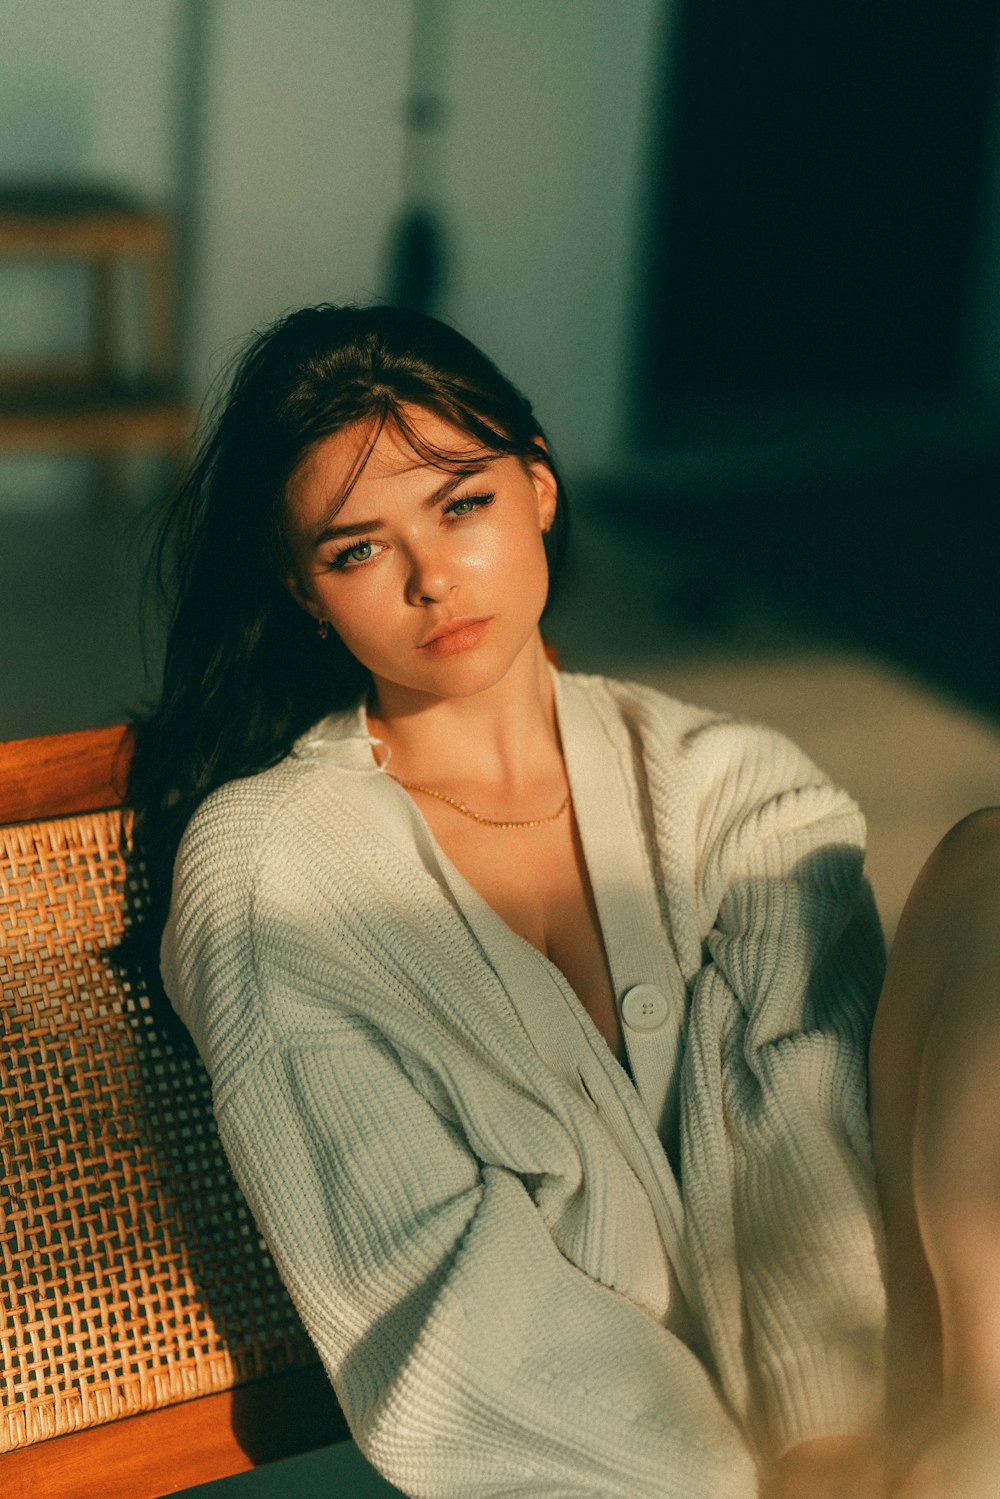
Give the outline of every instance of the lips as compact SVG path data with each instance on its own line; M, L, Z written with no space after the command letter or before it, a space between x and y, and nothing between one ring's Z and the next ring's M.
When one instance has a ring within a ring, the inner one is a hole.
M448 656L471 648L477 644L484 634L490 622L490 618L464 618L450 621L443 625L418 647L423 653L437 657Z

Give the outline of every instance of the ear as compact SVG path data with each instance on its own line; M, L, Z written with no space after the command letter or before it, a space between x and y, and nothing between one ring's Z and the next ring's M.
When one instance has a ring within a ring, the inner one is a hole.
M290 570L282 576L282 581L296 604L318 622L322 617L320 608L309 596L294 570Z
M544 459L538 459L527 463L528 471L534 485L537 497L539 522L542 531L547 532L553 524L557 505L557 483L550 464ZM544 439L536 437L536 444L547 451Z

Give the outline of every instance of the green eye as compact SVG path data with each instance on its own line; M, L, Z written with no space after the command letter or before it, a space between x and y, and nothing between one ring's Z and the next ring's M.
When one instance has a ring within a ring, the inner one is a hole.
M353 565L367 563L374 554L374 543L369 540L362 540L338 552L331 565L334 569L348 569Z
M464 496L451 501L446 508L446 514L460 518L469 514L476 510L492 503L495 497L494 493Z

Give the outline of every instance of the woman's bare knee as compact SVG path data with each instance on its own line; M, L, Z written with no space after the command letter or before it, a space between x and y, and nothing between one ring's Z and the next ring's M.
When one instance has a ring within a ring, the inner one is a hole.
M992 924L994 913L1000 910L1000 807L991 806L969 813L942 838L922 868L904 908L890 959L890 980L894 966L914 970L914 961L926 967L935 984L955 953L975 939L977 929Z
M925 874L933 875L937 880L962 883L968 880L976 880L988 873L991 868L1000 868L1000 806L988 806L974 811L965 816L946 833L931 855L921 875L921 881Z
M931 854L911 892L897 932L875 1018L869 1059L873 1109L884 1132L896 1118L904 1128L910 1127L915 1106L917 1079L928 1034L943 996L954 991L956 979L980 961L992 968L995 961L990 952L1000 916L1000 807L988 807L972 812L950 829Z

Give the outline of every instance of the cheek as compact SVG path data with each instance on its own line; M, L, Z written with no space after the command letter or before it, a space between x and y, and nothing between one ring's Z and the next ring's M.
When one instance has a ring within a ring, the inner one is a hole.
M351 580L351 587L344 586L330 591L327 615L332 626L346 646L360 658L369 653L386 635L387 614L385 603L374 589L354 586L356 580Z
M496 528L482 527L476 534L468 533L462 537L453 554L453 563L457 571L469 578L487 580L501 573L509 556L510 549Z
M532 587L541 590L543 597L547 591L549 578L548 561L541 532L529 527L519 532L518 545L510 550L508 557L509 569L520 581L518 586L525 589Z
M516 518L516 523L501 527L485 527L462 547L461 561L468 575L476 574L485 581L492 579L503 587L521 586L541 575L547 585L548 566L541 534L530 512Z

